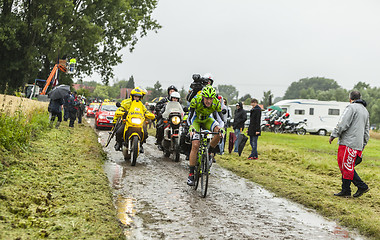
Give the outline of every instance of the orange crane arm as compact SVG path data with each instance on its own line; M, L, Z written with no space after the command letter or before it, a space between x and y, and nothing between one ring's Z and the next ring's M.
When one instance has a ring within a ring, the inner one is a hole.
M49 76L43 89L41 93L41 95L45 95L48 87L53 78L55 74L58 69L62 71L62 72L66 72L67 70L66 68L60 65L56 64L55 65Z

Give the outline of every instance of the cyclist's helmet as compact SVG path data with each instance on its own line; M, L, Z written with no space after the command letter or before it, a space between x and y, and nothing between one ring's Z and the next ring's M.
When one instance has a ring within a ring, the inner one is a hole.
M178 89L173 85L172 85L168 87L167 92L169 96L170 89L171 90L176 90L174 91L178 92Z
M141 89L137 87L138 88L133 89L130 94L130 96L133 100L133 96L139 96L140 98L140 100L143 96L144 95L142 90Z
M207 73L203 75L203 78L209 80L207 81L211 81L210 85L213 85L214 80L213 79L212 75L209 73Z
M202 96L205 97L210 98L214 98L216 96L216 92L214 88L210 85L208 85L204 87L201 93Z
M291 114L287 113L285 115L286 118L290 116L289 115Z
M169 99L171 102L173 98L178 98L178 100L181 98L179 93L178 92L175 92L171 93L171 94L169 98Z

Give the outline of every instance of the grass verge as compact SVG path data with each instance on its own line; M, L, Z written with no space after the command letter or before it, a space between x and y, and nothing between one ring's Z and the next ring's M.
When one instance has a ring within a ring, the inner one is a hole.
M97 140L96 133L88 126L80 125L70 129L64 121L60 128L42 132L29 146L26 150L15 153L0 151L0 159L3 163L0 169L0 239L37 239L45 237L55 239L125 239L116 217L116 211L112 203L112 198L108 180L102 169L103 162L106 156Z
M374 239L380 239L380 191L378 183L380 182L380 140L371 139L364 152L363 162L356 167L357 172L369 186L371 190L359 198L341 198L333 196L333 193L340 191L341 185L341 175L336 161L337 145L336 140L330 145L327 137L308 135L302 136L286 134L263 133L258 142L259 160L247 160L251 150L249 140L240 158L237 154L225 154L217 158L218 164L234 172L240 176L251 180L259 184L281 196L291 199L308 207L313 208L323 215L331 219L336 220L346 227L358 229L361 234ZM354 193L357 189L352 185L351 187Z

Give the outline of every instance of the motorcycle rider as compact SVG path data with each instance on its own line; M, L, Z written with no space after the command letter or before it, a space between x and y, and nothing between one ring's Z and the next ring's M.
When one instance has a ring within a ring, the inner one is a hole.
M158 145L159 150L162 150L163 149L161 143L163 139L164 131L164 126L162 118L162 113L163 113L162 109L164 108L166 104L169 100L170 96L173 92L178 92L178 90L174 85L170 85L167 90L168 96L159 101L156 105L155 109L156 115L157 113L156 120L157 118L156 133L156 145Z
M191 136L192 146L189 158L189 165L190 171L187 182L188 185L193 186L194 184L194 173L195 167L197 160L197 154L199 149L200 143L200 135L194 131L200 132L201 128L216 132L222 133L214 136L211 141L210 146L210 153L215 151L215 147L223 136L224 132L224 122L222 121L221 110L221 102L217 99L215 89L210 85L206 85L201 92L202 93L197 95L191 100L188 120L190 125L189 131ZM218 116L216 120L210 115L216 111Z
M129 109L131 105L132 101L141 101L144 96L147 93L142 89L136 86L136 88L132 90L130 94L130 98L126 99L121 102L121 107L119 107L117 111L121 111L125 113L123 117L124 119L128 114ZM116 129L116 142L115 147L114 145L116 151L121 151L121 147L123 142L123 135L125 126L125 122ZM144 138L140 146L140 152L143 153L144 149L143 151L142 143L145 142L147 137L148 137L147 132L146 126L144 123ZM144 112L144 116L147 117L154 118L154 114L150 113L143 104L143 108L142 111ZM115 113L113 123L114 121L114 125L117 122L118 118Z

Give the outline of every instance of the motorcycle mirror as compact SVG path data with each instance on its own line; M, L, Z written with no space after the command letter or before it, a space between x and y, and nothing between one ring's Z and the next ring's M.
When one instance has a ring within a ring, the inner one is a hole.
M116 106L118 107L122 107L121 106L120 102L116 102Z
M222 114L226 114L227 112L227 110L226 109L222 109L221 113L222 111Z
M183 111L187 113L189 111L188 107L184 107L183 110Z

